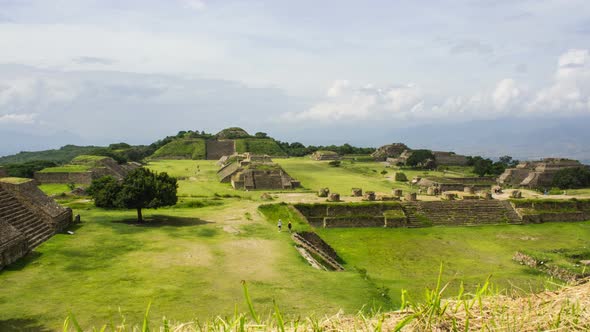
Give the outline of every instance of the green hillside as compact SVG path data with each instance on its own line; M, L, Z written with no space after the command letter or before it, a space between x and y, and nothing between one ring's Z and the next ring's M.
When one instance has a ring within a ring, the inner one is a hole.
M206 146L205 139L197 138L184 138L171 141L157 150L152 156L152 158L159 159L205 159L206 155Z
M0 165L5 164L15 164L38 160L52 161L58 163L66 163L70 161L76 156L84 154L89 154L98 148L97 146L83 146L67 145L58 149L30 152L21 152L17 154L8 156L0 157Z
M246 138L242 139L235 139L236 152L240 153L249 152L255 154L266 154L272 156L288 156L281 148L276 141L270 138Z

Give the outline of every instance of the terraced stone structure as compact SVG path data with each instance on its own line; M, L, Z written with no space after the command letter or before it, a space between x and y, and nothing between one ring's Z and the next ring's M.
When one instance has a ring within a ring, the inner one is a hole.
M433 151L433 156L434 154L436 164L440 166L466 166L468 161L466 156L458 155L453 152Z
M483 190L489 190L495 183L495 179L490 177L472 177L462 178L440 177L423 177L418 180L416 184L422 188L427 189L431 187L434 188L438 188L438 192L453 191L464 191L464 188L469 187L476 191Z
M72 183L88 185L95 179L108 175L120 179L124 178L128 172L142 166L137 163L129 163L122 165L118 164L115 160L109 157L85 155L80 155L72 160L68 165L57 167L47 168L34 174L34 178L39 184L58 183Z
M272 162L269 156L261 156L247 153L240 155L235 155L227 159L226 162L216 174L221 182L230 182L235 189L253 190L254 189L293 189L299 187L300 183L291 177L277 164Z
M489 200L478 200L452 201L426 201L345 203L321 204L294 204L294 208L303 215L312 226L325 228L334 227L406 227L457 226L507 224L520 224L529 221L522 218L509 201Z
M63 230L72 223L72 210L68 208L63 208L37 188L33 181L28 179L6 178L0 180L0 269L24 256L56 233Z
M376 151L370 155L377 161L385 161L389 158L396 158L400 156L404 151L409 151L410 149L405 144L401 143L394 143L379 147Z
M339 154L333 151L315 151L310 157L314 160L320 161L327 160L339 160L341 159Z
M575 160L560 158L546 158L539 161L532 161L522 162L514 168L507 169L497 180L498 184L506 186L531 188L550 187L556 172L562 169L569 168L582 167L583 165L579 161Z

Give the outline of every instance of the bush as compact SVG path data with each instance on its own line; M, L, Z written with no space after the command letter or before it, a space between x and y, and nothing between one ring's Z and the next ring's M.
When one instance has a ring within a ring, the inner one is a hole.
M402 172L396 172L394 176L394 180L396 181L403 182L407 182L408 180L406 174Z
M337 160L332 160L334 161L330 161L328 164L333 167L339 167L341 165L341 161Z

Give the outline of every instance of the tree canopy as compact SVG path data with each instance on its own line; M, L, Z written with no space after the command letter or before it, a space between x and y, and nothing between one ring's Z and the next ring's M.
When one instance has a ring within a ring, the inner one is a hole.
M109 176L94 180L88 190L89 194L94 198L96 207L113 208L119 208L136 209L139 223L143 221L142 212L142 208L155 208L174 205L177 201L177 180L166 173L157 173L145 168L139 168L130 172L121 182Z
M562 169L556 172L554 176L552 185L561 189L574 189L588 187L590 186L590 170L586 167L577 167L571 168Z

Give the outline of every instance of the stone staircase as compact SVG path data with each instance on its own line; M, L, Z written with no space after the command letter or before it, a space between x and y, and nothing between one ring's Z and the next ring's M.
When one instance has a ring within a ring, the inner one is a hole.
M297 243L310 252L315 254L321 258L324 263L328 265L332 268L337 271L344 271L344 267L340 264L334 259L325 253L319 248L314 245L298 234L294 233L291 238Z
M235 153L235 144L233 140L208 140L206 143L206 160L219 160L222 156L227 155L231 155Z
M443 225L472 225L495 224L515 224L523 222L509 202L496 200L467 200L465 201L453 201L407 202L403 204L403 209L408 219L408 227L417 227Z
M0 187L0 217L9 223L13 227L24 235L27 240L30 251L48 239L54 234L54 230L38 216L32 212L25 206L18 201L17 199Z

